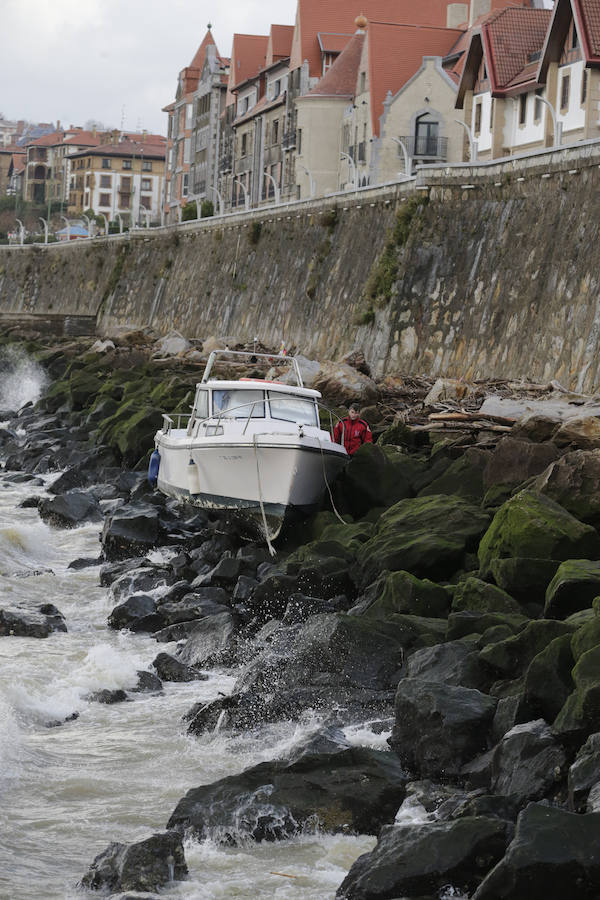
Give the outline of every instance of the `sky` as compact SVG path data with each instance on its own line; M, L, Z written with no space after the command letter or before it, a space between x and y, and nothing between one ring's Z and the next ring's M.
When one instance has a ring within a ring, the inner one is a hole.
M230 56L233 32L268 34L271 23L293 25L297 0L234 0L212 3L195 0L0 0L0 113L10 120L24 119L35 122L61 122L62 126L83 125L89 120L96 120L108 127L165 134L167 117L162 108L174 98L179 71L189 64L205 34L209 21L220 54Z

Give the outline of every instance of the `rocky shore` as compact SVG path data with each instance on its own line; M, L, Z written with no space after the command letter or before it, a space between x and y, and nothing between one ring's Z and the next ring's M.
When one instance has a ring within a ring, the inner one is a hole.
M566 393L560 386L394 378L373 382L360 352L337 364L302 361L304 375L335 409L360 399L377 441L360 449L333 488L340 522L324 499L322 511L280 539L276 558L222 517L182 507L150 489L144 473L162 413L187 412L208 350L224 341L189 342L177 334L160 340L148 331L123 328L93 344L88 340L46 342L37 335L10 335L0 341L0 371L6 379L25 353L44 369L49 385L36 405L0 412L1 479L31 485L27 502L51 527L66 528L93 521L102 529L98 558L73 560L74 568L96 564L113 603L107 626L154 635L158 646L152 671L139 673L139 690L160 691L162 682L202 680L211 668L232 668L238 677L232 694L190 707L184 725L193 735L222 728L234 733L317 714L322 726L286 756L190 790L155 828L165 830L137 844L112 844L93 863L81 884L90 890L150 892L185 876L184 835L224 842L281 841L300 832L356 833L377 836L375 849L357 860L336 893L340 900L384 900L388 898L593 898L600 895L600 511L600 407L594 398ZM0 601L0 634L43 638L67 625L56 606L28 607L25 592L20 606ZM389 737L387 751L349 745L341 728L364 722ZM126 700L126 692L106 690L93 699L108 704ZM61 472L43 495L41 475Z

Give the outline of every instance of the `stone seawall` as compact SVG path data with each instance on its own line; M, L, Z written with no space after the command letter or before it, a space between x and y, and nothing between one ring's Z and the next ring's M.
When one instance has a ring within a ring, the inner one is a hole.
M177 328L189 336L228 335L278 345L281 340L308 356L331 359L360 346L378 374L393 372L558 380L586 391L598 384L598 352L600 348L599 245L600 209L597 203L600 145L589 144L491 165L427 168L413 182L150 232L61 246L3 249L0 253L0 312L97 314L100 328L120 323L152 324L159 332Z

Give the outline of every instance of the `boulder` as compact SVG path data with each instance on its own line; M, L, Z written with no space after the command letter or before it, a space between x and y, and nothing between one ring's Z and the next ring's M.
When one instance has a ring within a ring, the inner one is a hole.
M482 576L486 578L493 574L492 564L494 560L512 557L524 557L550 559L561 561L574 558L594 559L600 555L600 536L593 528L580 522L562 507L545 496L525 489L508 500L495 515L479 546L479 558Z
M442 495L433 495L403 500L386 510L378 520L374 536L362 546L357 555L363 584L368 584L386 569L390 571L406 570L419 577L428 577L437 580L448 576L461 567L466 552L473 550L489 522L489 516L478 507L458 497Z
M590 900L600 895L600 859L598 853L600 838L600 813L580 816L558 808L532 802L519 814L514 837L504 857L488 874L473 896L473 900L545 900L551 898L574 897Z
M539 800L555 789L562 775L566 760L565 752L558 743L547 723L542 719L517 725L507 732L494 750L492 761L492 789L494 793L509 796L515 795L521 803L527 800Z
M97 500L92 493L76 490L72 490L54 497L43 498L38 505L38 510L41 518L47 523L57 527L73 528L86 521L100 521L102 517L102 510Z
M568 778L569 804L572 810L578 812L585 812L587 799L592 788L600 782L600 733L596 733L590 735L579 750L575 760L569 769Z
M129 557L143 555L157 544L159 536L159 513L157 509L149 504L138 503L121 507L112 514L105 522L101 537L104 558L109 561L120 560Z
M185 644L177 651L176 658L187 666L196 667L212 665L227 661L227 654L231 651L237 632L237 620L232 612L229 611L203 617L194 628Z
M122 689L103 689L87 695L85 699L89 702L95 702L106 705L112 705L127 701L127 693Z
M49 603L30 607L23 604L16 604L0 608L0 636L7 636L45 638L54 632L68 632L64 617L54 605Z
M583 653L578 660L572 671L572 676L575 688L562 707L554 723L555 731L567 739L578 739L600 730L600 645Z
M492 584L485 582L475 576L470 576L456 586L452 602L452 612L468 611L485 613L490 612L513 613L521 613L521 606L507 592Z
M519 419L512 428L510 433L512 437L519 439L524 439L537 444L545 441L549 441L556 430L557 423L556 419L536 413L532 413Z
M169 820L168 828L191 831L200 839L210 839L228 844L246 840L263 841L281 840L299 834L308 827L332 833L376 834L384 823L393 817L404 796L406 777L397 758L389 752L359 748L350 748L337 753L319 753L303 756L296 762L281 761L263 762L243 772L191 790L179 802Z
M175 831L166 831L134 844L112 843L100 854L94 860L88 871L81 881L81 885L86 889L114 893L118 891L135 891L146 892L156 890L175 881L181 881L188 873L181 835Z
M485 665L490 667L498 676L506 678L514 678L523 673L533 659L554 639L563 635L571 635L575 629L571 625L553 620L536 620L531 622L517 634L503 640L485 646L480 653L480 659Z
M389 506L414 494L413 485L415 477L422 471L424 465L396 447L376 444L363 444L352 457L346 468L336 480L333 487L334 499L338 508L356 518L360 518L374 508Z
M500 440L496 448L489 458L484 476L485 488L500 484L518 485L541 473L560 456L560 450L552 443L533 443L528 440L519 439L512 435L507 435Z
M477 391L477 386L468 382L461 380L446 378L438 378L434 383L424 399L425 406L432 406L442 401L453 400L462 400L470 396Z
M420 491L420 496L435 494L450 494L475 501L481 501L485 492L483 475L488 465L489 452L476 448L468 448L458 459L452 462L439 476L435 478Z
M588 415L569 419L557 429L553 436L553 440L557 446L562 447L573 445L578 448L585 450L592 450L600 447L600 417Z
M129 691L132 693L158 693L162 692L162 682L155 674L144 670L138 670L137 674L138 678L136 686Z
M450 595L444 588L426 579L420 579L408 572L401 571L388 574L384 574L378 582L379 588L378 595L363 612L367 618L383 621L387 620L392 614L401 613L425 617L446 617L449 609Z
M490 630L494 630L494 641L482 640L482 645L503 639L520 631L527 624L528 620L525 616L519 614L488 612L463 611L450 613L447 622L447 640L455 640L471 635L486 635ZM500 629L501 637L497 637L497 629Z
M554 720L573 689L571 673L574 663L571 646L573 638L568 633L554 639L539 653L533 658L526 672L522 698L519 705L519 719L541 717L550 723Z
M499 819L480 816L460 818L452 821L404 825L389 825L383 828L374 851L359 857L353 865L336 894L337 900L388 900L392 898L429 898L445 896L468 896L481 882L486 873L502 858L511 835L511 826ZM452 894L446 892L450 884Z
M552 464L536 478L533 486L536 491L557 502L580 520L597 528L600 527L600 449L590 451L578 450L570 452Z
M573 559L562 562L547 589L544 613L545 618L565 618L574 613L591 607L593 599L600 595L600 561L593 561L585 559Z
M572 616L567 619L567 623L575 625L577 629L573 635L571 642L571 649L575 663L587 650L590 650L600 644L600 601L595 600L594 605L592 610L585 610L584 612L589 614L587 620L580 624L578 615Z
M389 743L409 770L423 777L450 778L458 776L463 765L477 754L487 749L489 732L497 701L475 689L430 681L423 678L404 678L399 682L395 705L395 723Z
M157 358L162 358L180 356L186 353L192 346L189 341L176 331L171 331L165 336L157 340L153 346L153 356Z
M155 599L151 596L143 594L134 594L123 603L113 608L108 618L108 625L115 630L128 629L135 632L152 632L164 627L165 622L156 605Z
M462 639L419 649L412 653L407 662L406 669L409 678L420 678L450 685L460 686L482 690L487 686L488 680L480 665L477 645L474 639Z
M362 404L374 403L378 398L378 390L374 381L354 368L343 363L324 363L319 373L313 382L312 387L321 392L329 404L336 406L347 405L352 402L358 402Z
M167 653L161 651L153 661L153 665L160 679L167 682L178 682L178 683L202 680L207 680L209 676L197 669L186 665Z
M529 609L533 615L538 615L545 601L545 593L548 585L554 576L560 564L558 560L520 557L496 558L491 560L490 568L493 579L500 588L515 598L524 609Z

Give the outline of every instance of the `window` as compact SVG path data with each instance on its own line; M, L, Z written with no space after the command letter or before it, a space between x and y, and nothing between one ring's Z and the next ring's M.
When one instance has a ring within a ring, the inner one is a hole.
M108 158L102 158L102 168L108 169L111 168L111 160Z
M361 71L360 76L360 82L359 93L361 94L365 92L366 86L366 73Z
M542 110L543 104L540 98L543 92L543 89L537 89L535 92L534 119L536 123L539 123L542 117Z
M264 418L265 414L264 405L264 392L259 390L231 389L229 390L213 390L213 415L230 418Z
M419 156L434 157L438 155L439 133L439 123L433 118L431 114L427 113L416 119L415 132L415 140L414 155ZM479 131L481 127L481 116L482 104L478 103L477 108L479 119L476 118L476 131Z
M111 203L110 202L110 194L105 193L101 193L99 197L99 207L110 208Z
M109 175L101 175L100 178L100 187L103 188L110 188L111 184L111 176Z
M521 94L519 98L519 125L523 125L526 123L527 111L527 94Z
M572 28L571 39L571 49L577 49L578 45L579 46L577 29L573 21L571 28Z
M495 100L491 98L490 104L489 127L490 133L493 129L494 111Z
M301 155L302 151L302 129L298 129L297 132L297 155Z
M482 101L478 101L475 105L474 116L474 130L475 134L479 134L481 130Z
M584 68L582 73L581 92L581 105L585 105L587 97L588 79L588 70Z
M152 171L152 162L148 160L143 160L142 163L142 171Z
M271 417L277 419L285 421L314 426L318 425L316 410L314 401L309 399L302 398L273 391L268 391L268 395Z
M187 197L189 190L189 176L187 173L183 175L182 184L182 196Z
M278 143L279 133L279 120L275 120L272 124L272 144L274 145Z
M121 176L120 191L131 192L131 184L132 180L131 176Z
M122 163L122 168L125 170L131 170L132 168L132 161L130 160L123 160Z
M561 96L560 105L561 111L567 110L569 106L570 84L570 74L563 74L561 84Z
M281 89L281 81L276 79L271 85L271 99L275 99L279 96Z
M141 181L141 190L144 191L148 191L152 190L152 179L150 178L142 178Z
M246 156L247 152L247 134L243 134L241 137L241 155L242 157Z
M125 193L121 192L119 196L119 208L124 209L129 209L130 207L131 196L129 193Z
M151 207L151 202L152 198L148 196L142 196L140 199L140 206L146 209L150 209Z

